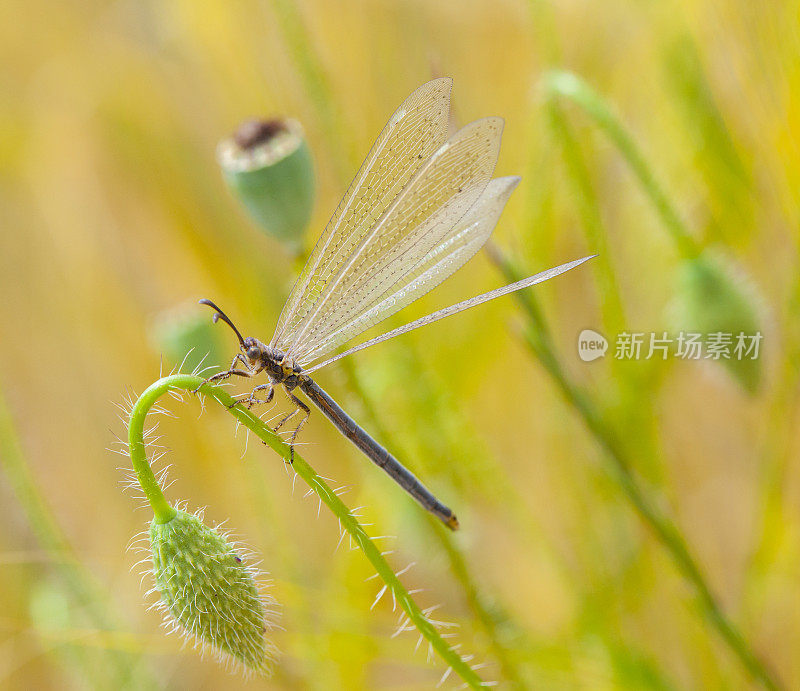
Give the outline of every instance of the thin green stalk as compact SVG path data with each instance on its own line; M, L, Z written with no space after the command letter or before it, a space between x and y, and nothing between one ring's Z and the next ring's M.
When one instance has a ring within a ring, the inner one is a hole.
M272 0L271 5L280 27L290 55L303 82L304 87L317 111L322 126L327 136L327 141L341 153L344 148L344 140L341 136L341 116L336 106L328 76L316 48L312 42L298 7L292 0ZM347 169L346 162L349 156L335 155L333 161L338 177L345 178L351 174Z
M646 195L651 201L660 219L679 250L684 257L692 257L697 255L700 249L677 210L672 204L653 173L635 141L608 103L582 79L573 73L561 70L550 70L543 79L544 90L548 97L560 96L569 99L583 109L608 136L617 148L630 167Z
M94 626L101 630L111 631L120 628L110 610L107 594L101 589L84 565L80 563L45 499L40 491L27 463L8 408L0 390L0 464L37 540L48 556L50 566L56 573L78 606L84 610ZM144 686L155 689L155 682L141 671L135 669L135 659L128 655L114 653L109 656L113 674L119 687L130 684L133 678L141 675L137 680ZM85 673L99 683L98 675L100 671L94 661L82 660L82 668Z
M557 23L553 3L543 0L528 0L528 5L531 27L535 33L536 40L532 43L540 47L542 58L546 64L555 64L561 61L563 53L560 37L560 32Z
M338 496L295 450L292 468L331 511L361 549L408 618L448 666L472 688L483 688L483 682L477 674L441 636L406 590L365 530ZM161 378L148 387L135 403L132 411L129 438L129 445L137 475L146 482L143 486L157 516L168 514L166 501L159 487L151 485L152 472L142 466L144 450L143 422L148 412L160 397L172 390L198 391L217 402L279 455L287 463L290 459L290 447L261 420L248 410L235 404L236 402L224 388L207 384L202 377L188 374L177 374Z
M552 99L548 104L549 123L561 144L563 156L577 200L577 206L589 251L598 256L593 264L597 271L605 326L616 333L625 329L625 315L616 275L611 264L611 254L608 250L607 237L593 188L580 146L567 120L559 103Z
M561 105L556 99L549 99L547 106L548 119L556 138L560 142L564 161L567 169L567 178L573 187L579 214L589 250L598 255L593 265L597 279L603 325L613 333L629 331L621 294L612 262L612 253L609 248L599 202L586 164L583 150ZM625 367L623 361L613 358L610 362L613 384L617 387L618 403L617 419L622 415L626 421L633 421L640 431L638 455L641 469L646 469L648 480L663 480L663 468L656 462L659 455L655 432L650 421L653 419L651 401L642 401L639 395L643 381L649 374L637 368Z
M634 464L626 448L606 423L596 404L584 390L571 380L558 359L549 329L531 291L520 291L515 294L529 323L525 335L527 345L544 367L566 400L578 413L589 431L604 450L608 472L641 518L651 529L662 544L680 572L695 590L702 613L712 625L752 678L768 689L779 689L782 685L755 653L750 644L724 613L712 592L705 575L692 555L685 539L675 523L644 490L633 471ZM516 267L496 249L491 256L507 280L513 282L527 275Z
M792 536L792 522L787 517L787 499L785 490L789 469L793 456L796 414L800 399L800 330L794 317L800 309L800 280L795 280L781 323L786 325L783 361L773 396L769 418L774 421L770 426L770 435L760 463L760 523L754 549L749 558L747 587L756 600L765 594L764 580L774 576L773 570L785 546L794 543Z

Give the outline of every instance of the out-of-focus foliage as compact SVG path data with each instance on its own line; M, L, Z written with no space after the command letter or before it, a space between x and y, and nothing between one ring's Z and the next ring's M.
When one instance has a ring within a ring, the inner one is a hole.
M57 2L9 0L0 13L0 384L24 460L81 565L111 598L108 627L89 615L59 577L61 562L28 518L7 465L9 436L0 433L0 635L0 687L20 689L86 687L85 664L100 655L141 666L129 687L238 688L247 685L163 634L158 613L149 612L126 544L149 520L138 499L119 492L123 458L104 451L123 430L112 402L147 385L181 355L170 350L178 332L152 330L158 314L201 297L215 299L246 334L268 339L296 269L281 247L246 219L223 181L214 155L217 142L247 116L289 116L303 123L319 182L306 248L311 246L386 119L412 88L440 73L454 76L454 119L502 115L506 125L498 173L524 175L496 231L496 241L531 273L581 255L601 232L604 260L537 289L565 369L605 407L606 418L638 463L635 471L676 518L724 608L788 687L800 686L800 665L798 400L800 283L798 277L798 6L791 2L698 1L571 3L472 0L344 2ZM497 644L526 681L547 688L741 688L749 683L738 663L701 619L673 564L602 471L601 450L519 337L522 315L509 298L383 345L320 373L320 382L416 471L460 516L465 567L498 623L491 642L443 547L414 505L315 413L302 434L302 456L338 485L353 485L346 497L383 536L396 569L417 562L402 578L443 619L456 620L462 649L488 662L484 677L503 680ZM269 450L236 434L228 416L195 403L175 404L159 430L171 448L170 497L206 507L211 523L225 521L268 559L286 630L273 636L282 653L268 688L430 688L442 673L414 651L414 635L393 636L397 618L385 598L370 611L377 589L366 561L339 541L337 524L293 486L291 474ZM758 315L764 332L757 392L750 394L716 363L667 359L615 360L613 327L646 333L665 331L682 261L641 187L613 144L574 103L558 101L565 128L555 126L541 89L541 75L554 66L575 72L611 104L698 245L718 245L759 289ZM406 312L409 318L499 284L500 276L482 256ZM607 357L587 364L577 357L577 334L588 327L604 333L611 343ZM219 324L217 365L229 363L237 343Z

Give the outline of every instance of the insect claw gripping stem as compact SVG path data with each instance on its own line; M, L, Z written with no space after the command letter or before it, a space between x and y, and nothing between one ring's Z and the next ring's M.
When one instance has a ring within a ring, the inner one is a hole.
M190 393L196 394L198 393L203 384L212 384L220 382L234 375L245 377L249 377L254 376L250 373L239 370L232 369L227 371L218 373L203 380L202 384Z
M205 379L203 384L210 384L222 381L234 375L248 378L254 376L249 365L241 353L237 353L231 363L229 370L217 373ZM245 371L236 369L236 365L240 362L248 369ZM192 393L197 394L202 385L195 389Z
M273 432L277 433L285 423L302 410L305 414L303 418L290 435L288 444L290 451L290 456L288 462L291 465L294 461L294 453L295 441L300 430L310 417L310 409L303 401L287 390L286 393L290 400L295 406L293 410L283 416L276 426L272 428Z
M263 404L264 405L269 404L272 400L274 396L274 387L272 383L268 383L259 385L253 388L246 400L247 407L250 409L255 405ZM254 395L256 392L261 391L267 389L269 390L265 399L260 399Z
M295 440L299 432L302 427L308 420L310 416L310 409L306 406L304 406L305 410L305 415L297 426L292 433L290 437L289 443L290 451L290 463L293 463L294 459Z

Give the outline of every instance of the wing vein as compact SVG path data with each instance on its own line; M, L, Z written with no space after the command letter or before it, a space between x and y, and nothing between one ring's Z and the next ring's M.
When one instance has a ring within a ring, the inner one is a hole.
M471 123L460 130L435 152L418 170L338 270L300 329L296 332L288 351L294 359L302 364L308 351L340 324L353 319L366 310L405 275L413 271L424 258L471 209L486 188L496 163L502 131L502 119L486 118Z
M394 113L381 132L322 234L296 282L280 316L270 345L283 350L296 341L297 330L304 326L315 303L319 300L331 278L385 209L394 199L419 167L440 145L446 138L447 118L452 81L448 78L441 78L427 83L415 90Z
M597 255L591 255L547 270L527 278L460 302L427 315L365 342L309 368L302 371L306 374L310 374L346 356L434 322L518 290L543 282L572 269Z

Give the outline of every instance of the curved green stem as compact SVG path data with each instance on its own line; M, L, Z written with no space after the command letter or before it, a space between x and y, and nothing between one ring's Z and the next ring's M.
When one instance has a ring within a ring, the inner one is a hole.
M651 201L662 222L684 258L697 255L700 250L697 242L690 234L686 225L657 180L633 138L606 101L583 80L579 76L567 71L555 69L548 72L543 80L545 91L549 97L558 96L567 98L575 103L589 115L592 119L608 136L620 152L639 181L642 188Z
M167 523L178 513L167 501L147 459L144 437L144 424L148 413L157 400L168 389L162 389L161 383L165 380L161 379L146 389L136 402L130 416L128 433L129 437L129 451L135 473L140 484L153 510L155 518L158 523Z
M203 378L188 374L178 374L161 378L146 389L134 404L129 431L129 442L134 468L158 520L170 520L173 510L164 497L146 458L143 436L143 426L147 413L161 396L172 390L198 391L219 403L244 426L255 434L287 463L290 459L290 447L261 420L248 410L236 405L230 394L221 387L207 384ZM471 688L483 688L484 684L480 677L442 637L402 584L367 533L348 508L328 485L295 450L292 468L309 486L332 512L361 549L408 618L443 660Z

